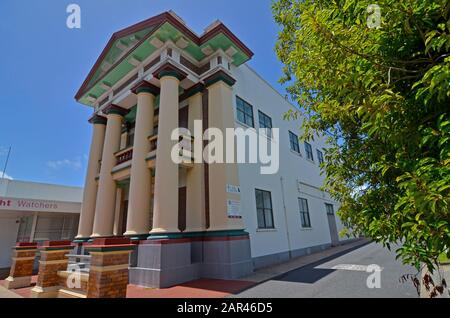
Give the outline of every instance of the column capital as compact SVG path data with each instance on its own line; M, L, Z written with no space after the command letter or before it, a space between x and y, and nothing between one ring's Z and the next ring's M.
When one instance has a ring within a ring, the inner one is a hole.
M204 79L205 86L208 87L216 83L217 82L222 81L227 84L227 85L232 86L235 84L236 80L231 76L224 71L222 70L218 70L218 71Z
M95 114L87 121L90 123L96 125L94 124L99 124L106 125L107 121L107 119L103 116L97 115L99 114Z
M198 93L201 93L205 88L204 84L200 83L195 84L188 89L184 91L185 92L181 95L180 96L180 101L182 101L195 95Z
M187 77L187 73L186 73L176 66L171 63L167 62L163 64L154 72L153 71L153 76L158 79L160 79L165 76L172 76L176 78L180 81Z
M143 92L148 93L149 93L155 96L159 94L160 90L160 88L156 86L145 80L139 81L136 85L131 88L132 93L136 94L136 95Z
M114 104L110 104L104 108L103 111L106 115L115 114L122 116L124 116L130 111L126 109Z

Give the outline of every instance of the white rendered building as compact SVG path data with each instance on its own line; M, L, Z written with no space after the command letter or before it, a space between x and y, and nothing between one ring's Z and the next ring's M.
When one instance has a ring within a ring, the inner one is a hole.
M93 134L77 243L99 237L126 236L137 242L137 247L130 269L130 282L147 286L167 286L199 277L232 278L248 274L253 269L339 244L338 232L342 226L334 213L339 206L319 189L323 180L318 166L323 159L324 140L319 138L307 144L298 140L300 123L282 120L284 113L294 107L245 63L254 55L225 25L218 21L207 27L202 35L196 35L174 12L166 12L113 34L76 96L77 101L92 108ZM194 134L195 121L202 121L201 134L208 128L217 128L224 133L227 128L242 128L255 130L259 140L274 141L273 146L279 148L279 170L271 174L261 174L261 164L195 162L193 156L197 147L207 146L208 142ZM172 151L179 141L171 139L172 132L179 127L187 128L194 137L184 135L183 163L173 162ZM279 128L279 141L269 136L275 129ZM265 134L259 128L267 129Z

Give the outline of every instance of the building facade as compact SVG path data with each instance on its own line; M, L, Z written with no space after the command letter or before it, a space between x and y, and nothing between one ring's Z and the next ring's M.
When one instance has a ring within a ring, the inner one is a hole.
M324 157L325 140L319 137L309 143L299 142L299 123L282 120L284 113L294 107L246 64L254 54L219 20L207 27L202 35L196 35L174 12L166 12L113 34L76 96L77 101L93 108L92 124L93 132L77 241L82 242L96 237L127 236L137 243L130 270L130 281L141 285L162 287L199 277L232 278L247 274L254 269L339 243L338 231L342 226L334 212L339 205L319 189L323 180L319 166ZM258 137L279 148L279 170L272 174L261 174L262 163L222 163L194 160L195 149L206 147L208 142L194 133L196 129L202 134L209 128L217 128L225 134L226 129L239 127L255 131ZM170 137L178 127L187 128L194 136L183 133L181 145L182 163L174 163L172 151L179 141ZM272 131L279 128L279 141L272 139ZM201 121L202 127L196 128L195 121Z
M0 179L0 272L6 274L11 264L11 248L17 242L40 242L50 240L73 240L77 233L79 216L81 208L82 194L82 188L4 179Z

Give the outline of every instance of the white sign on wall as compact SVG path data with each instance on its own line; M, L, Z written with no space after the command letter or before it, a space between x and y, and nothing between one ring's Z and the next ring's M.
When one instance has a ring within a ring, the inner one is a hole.
M235 185L228 184L227 183L226 188L227 193L233 193L240 194L240 187Z
M227 211L228 217L241 217L241 212L240 201L236 200L227 200Z

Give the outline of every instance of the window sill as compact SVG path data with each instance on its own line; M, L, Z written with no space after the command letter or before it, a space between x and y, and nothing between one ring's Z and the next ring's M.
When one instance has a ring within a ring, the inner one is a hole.
M268 139L268 140L272 140L273 138L272 134L269 135L264 132L263 133L260 129L259 135L264 137Z
M278 230L274 228L258 228L257 227L256 232L275 232Z
M311 227L303 227L299 229L302 231L311 231L314 229Z
M300 157L303 157L301 153L299 152L293 151L295 150L290 149L291 152L296 155Z
M251 129L255 131L257 130L253 127L241 122L240 121L236 119L235 122L237 124L240 126L244 127L245 128Z
M306 158L306 162L307 161L315 165L315 161L308 158Z

